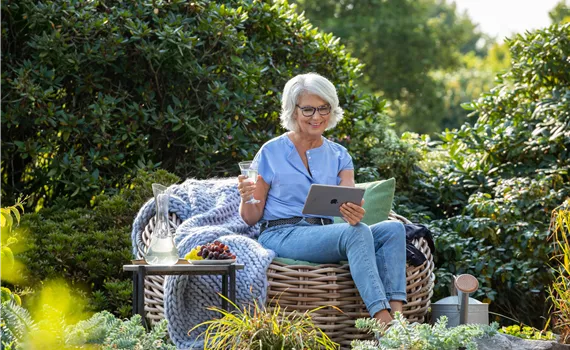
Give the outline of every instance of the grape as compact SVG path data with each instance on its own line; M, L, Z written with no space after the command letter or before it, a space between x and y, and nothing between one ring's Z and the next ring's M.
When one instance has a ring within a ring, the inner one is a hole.
M195 248L198 252L198 255L204 259L211 260L218 260L235 259L235 254L232 253L229 246L217 240L213 242L209 242Z

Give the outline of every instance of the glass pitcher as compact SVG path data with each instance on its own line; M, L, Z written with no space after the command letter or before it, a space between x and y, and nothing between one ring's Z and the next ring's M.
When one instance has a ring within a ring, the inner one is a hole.
M165 186L156 183L152 185L156 208L155 226L153 230L149 247L145 256L145 261L151 265L173 265L177 263L178 259L178 251L174 242L174 236L170 229L169 222L169 202L170 196Z

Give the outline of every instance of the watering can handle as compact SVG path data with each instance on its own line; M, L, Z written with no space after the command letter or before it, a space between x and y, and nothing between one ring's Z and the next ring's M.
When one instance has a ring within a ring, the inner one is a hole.
M454 275L454 286L455 288L463 293L469 294L475 292L478 288L479 284L477 279L473 276L469 274L462 274L462 275L455 277Z

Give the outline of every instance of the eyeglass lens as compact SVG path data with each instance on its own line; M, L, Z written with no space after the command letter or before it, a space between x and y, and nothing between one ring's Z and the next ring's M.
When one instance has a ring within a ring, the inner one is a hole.
M330 113L331 107L328 105L325 106L321 106L317 108L313 107L305 107L301 108L303 116L308 117L312 117L318 109L319 115L327 115Z

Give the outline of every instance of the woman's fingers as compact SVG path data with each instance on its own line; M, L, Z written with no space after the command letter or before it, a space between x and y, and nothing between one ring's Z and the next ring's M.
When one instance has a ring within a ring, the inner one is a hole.
M243 175L239 175L238 178L238 190L242 198L248 200L250 199L254 192L256 187L254 182L249 179L245 176Z
M365 212L364 208L360 206L350 202L346 202L341 205L341 212L345 212L359 217L363 217L365 213Z
M353 203L348 202L341 204L340 211L344 218L349 224L354 225L358 224L362 219L364 217L365 211L362 207Z

